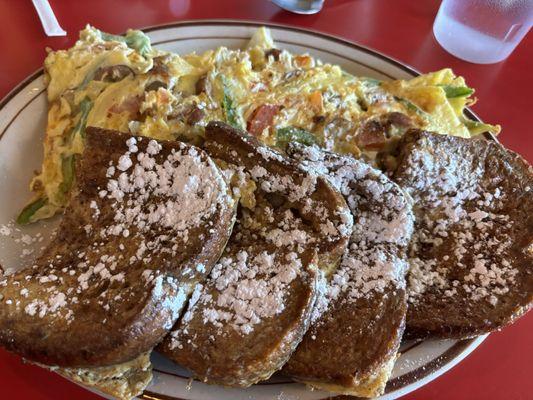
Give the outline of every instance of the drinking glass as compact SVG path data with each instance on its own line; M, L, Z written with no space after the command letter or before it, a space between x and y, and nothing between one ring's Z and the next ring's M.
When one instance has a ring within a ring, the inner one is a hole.
M433 26L433 32L438 42L449 52L459 58L474 63L487 64L499 62L507 58L522 39L528 32L532 25L533 19L533 0L443 0Z

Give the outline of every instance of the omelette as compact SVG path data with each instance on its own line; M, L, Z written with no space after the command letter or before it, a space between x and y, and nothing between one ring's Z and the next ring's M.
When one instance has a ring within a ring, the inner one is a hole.
M500 127L469 120L463 114L465 107L474 103L473 91L448 68L409 80L381 81L367 77L352 76L336 65L325 63L307 54L294 54L276 47L268 29L261 28L256 31L245 49L230 49L222 47L199 54L181 55L153 48L148 37L142 31L130 30L124 36L112 35L87 25L74 46L67 50L49 51L44 64L49 107L42 170L29 184L36 197L19 213L17 221L24 224L50 217L62 210L67 202L74 178L75 157L83 152L85 128L91 126L122 131L158 139L186 141L195 144L201 144L206 124L210 121L221 120L246 130L267 144L281 150L292 141L318 145L329 150L362 158L378 166L389 166L395 162L390 150L408 128L416 127L444 134L468 137L487 131L498 133Z

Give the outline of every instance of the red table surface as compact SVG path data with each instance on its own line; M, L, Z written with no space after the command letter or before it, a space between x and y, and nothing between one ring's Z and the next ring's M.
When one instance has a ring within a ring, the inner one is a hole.
M4 96L20 81L41 66L45 55L45 47L59 49L71 46L77 38L78 31L90 23L105 31L120 33L127 29L191 19L225 18L275 22L308 28L336 35L372 48L425 72L451 67L456 73L465 77L469 85L476 88L476 96L481 100L472 108L484 121L502 124L503 130L500 139L507 147L519 152L531 162L533 158L533 137L529 132L532 121L533 65L533 36L526 37L509 59L499 64L487 65L470 64L451 56L440 47L432 35L432 25L440 1L422 0L327 0L323 12L312 16L300 16L286 12L266 0L113 0L74 1L62 0L49 0L59 21L68 33L67 37L49 38L45 36L30 1L14 0L0 0L0 97ZM404 397L411 400L448 399L533 399L533 342L530 337L533 327L533 315L529 315L502 332L494 333L472 354L460 364L435 381ZM48 371L34 366L23 364L19 357L0 350L0 399L98 399L98 397Z

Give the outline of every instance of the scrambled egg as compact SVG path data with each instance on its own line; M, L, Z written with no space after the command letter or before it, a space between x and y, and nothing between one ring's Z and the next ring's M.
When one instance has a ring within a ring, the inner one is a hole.
M188 141L201 144L204 126L211 120L221 120L247 130L269 145L282 149L290 141L314 143L333 151L352 154L378 164L391 161L384 156L407 129L417 127L445 134L467 137L488 130L497 133L500 127L470 121L463 116L464 107L472 103L473 90L467 87L463 79L447 69L405 81L381 82L371 78L351 76L338 66L324 63L306 54L296 55L276 48L268 30L261 27L252 37L246 49L236 50L223 47L200 54L180 55L153 49L147 36L143 32L131 30L124 36L109 35L88 25L72 49L49 52L45 62L49 107L42 172L32 180L31 186L37 197L19 214L18 223L27 223L51 216L64 207L74 180L75 156L83 152L85 126L95 126L160 139Z

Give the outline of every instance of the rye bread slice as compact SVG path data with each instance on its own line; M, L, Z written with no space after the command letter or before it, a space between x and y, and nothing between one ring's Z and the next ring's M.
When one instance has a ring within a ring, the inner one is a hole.
M70 202L55 237L33 266L0 280L0 342L4 347L38 363L64 367L88 367L107 366L127 362L152 349L172 327L195 284L204 279L219 256L230 234L235 212L235 203L218 168L203 150L178 142L161 142L88 127L85 151L76 166L76 182Z
M221 123L212 123L207 126L205 147L211 156L238 167L239 173L250 177L257 187L255 191L255 206L251 208L241 207L235 228L223 255L213 270L205 285L198 285L185 314L177 327L159 348L166 355L192 372L194 377L204 382L229 386L245 387L268 378L285 364L307 330L323 273L316 269L315 264L323 265L326 271L331 270L348 242L346 232L351 231L351 219L343 198L324 180L306 172L285 157L263 145L247 134ZM323 253L317 258L317 250Z
M282 200L285 207L293 209L310 227L321 240L316 240L319 267L327 277L335 271L348 243L353 223L353 218L343 196L324 178L307 171L298 163L265 145L255 137L221 122L212 122L207 125L205 133L206 139L205 148L212 157L240 167L252 177L259 189L271 203L276 204Z
M414 220L410 202L401 189L382 173L362 161L353 158L323 151L316 147L305 147L293 145L288 148L289 154L301 162L310 170L324 175L344 196L354 217L354 225L348 248L337 271L328 282L324 296L315 309L311 325L303 340L284 368L283 373L314 388L363 397L375 397L382 394L397 356L405 324L407 301L405 286L405 275L407 268L407 249L413 229Z
M411 337L467 338L499 329L511 323L530 309L533 301L533 168L518 155L491 141L466 139L413 130L403 138L399 148L398 166L392 178L413 197L416 222L410 257L410 271L408 277L409 304L406 333Z

